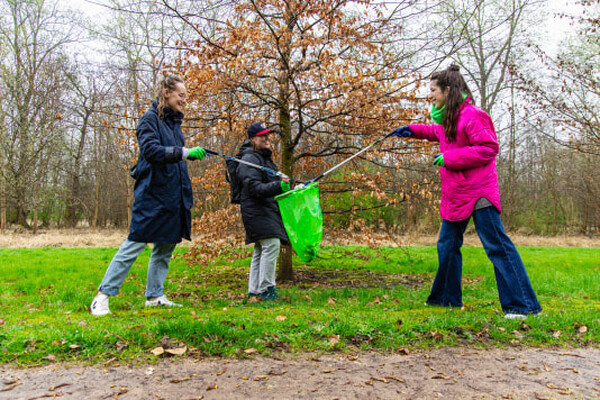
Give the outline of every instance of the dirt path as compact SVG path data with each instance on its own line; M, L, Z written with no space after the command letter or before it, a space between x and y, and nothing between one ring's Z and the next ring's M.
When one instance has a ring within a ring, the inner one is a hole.
M568 349L509 349L478 350L467 348L446 348L425 352L385 355L374 353L361 353L356 356L336 355L314 356L310 354L283 358L255 357L241 360L219 359L183 359L175 361L165 360L156 365L134 366L111 366L53 365L40 368L18 369L7 366L1 366L0 399L35 399L44 398L87 399L311 399L581 399L600 399L600 348Z
M27 248L50 247L119 247L127 236L128 232L124 230L99 230L94 233L91 229L79 228L77 229L60 229L44 230L35 235L28 232L22 232L8 231L4 234L0 234L0 248ZM600 248L600 236L589 237L585 236L557 236L549 237L521 235L517 233L511 233L510 237L517 246L539 246ZM437 241L437 235L415 235L413 236L396 236L393 242L381 240L381 245L423 246L435 246ZM325 236L322 244L347 245L365 245L364 240L355 241L351 240L331 242ZM481 246L479 239L475 233L466 234L464 241L465 245ZM179 246L188 247L193 243L184 240ZM202 241L202 237L194 234L193 241Z

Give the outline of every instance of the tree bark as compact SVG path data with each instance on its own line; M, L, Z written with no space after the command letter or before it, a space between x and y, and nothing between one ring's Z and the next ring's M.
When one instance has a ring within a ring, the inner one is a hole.
M290 80L289 61L291 41L291 36L286 39L282 47L282 59L280 60L279 93L278 103L279 109L279 118L281 141L282 145L281 152L281 170L293 180L294 161L293 154L294 146L292 142L292 131L289 99L290 93ZM292 246L289 244L282 246L282 250L280 254L278 273L277 277L278 281L284 281L293 280L294 276L292 262Z

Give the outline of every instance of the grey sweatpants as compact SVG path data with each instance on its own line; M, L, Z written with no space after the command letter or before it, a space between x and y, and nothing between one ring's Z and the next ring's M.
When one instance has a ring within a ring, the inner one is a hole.
M276 265L280 250L280 238L268 238L266 239L258 240L255 244L253 256L251 263L249 277L249 285L248 290L249 294L260 294L267 290L268 287L275 286L275 279Z

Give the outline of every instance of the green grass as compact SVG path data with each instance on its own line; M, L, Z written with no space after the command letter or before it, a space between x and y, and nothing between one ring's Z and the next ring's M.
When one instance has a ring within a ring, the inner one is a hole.
M544 311L540 316L530 317L524 322L504 319L500 309L492 266L480 247L464 247L463 289L465 306L462 310L423 306L438 265L435 247L390 248L370 249L362 247L327 247L309 267L296 258L294 264L300 282L279 285L279 292L290 300L286 303L250 303L245 300L249 259L230 262L217 262L209 266L190 266L179 256L173 260L166 284L166 294L185 305L180 309L147 309L143 308L146 267L150 251L146 249L135 263L118 296L111 297L110 307L113 315L97 318L89 314L88 307L116 249L70 249L54 248L32 249L0 249L0 362L26 365L69 360L97 363L142 362L158 360L150 351L159 346L167 348L185 344L189 355L244 356L249 348L266 355L279 352L326 351L354 352L367 349L381 351L448 346L597 346L600 342L600 249L523 247L519 249Z

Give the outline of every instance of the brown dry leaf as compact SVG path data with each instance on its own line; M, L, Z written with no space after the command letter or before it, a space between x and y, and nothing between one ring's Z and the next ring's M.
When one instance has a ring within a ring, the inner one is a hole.
M521 339L523 338L523 334L519 331L515 330L511 332L517 339Z
M400 354L405 355L409 355L410 353L409 349L405 348L401 348L396 351Z
M279 376L284 374L288 372L287 370L283 370L278 372L273 370L272 370L268 372L268 375Z
M227 367L224 367L221 371L217 372L217 376L221 376L223 374L227 371Z
M251 348L244 350L244 353L249 354L253 354L257 353L257 350L254 348Z
M555 338L559 338L561 334L561 331L554 331L553 336Z
M183 377L185 378L174 378L169 381L172 383L178 383L190 380L192 378L188 377Z
M158 347L152 350L151 349L151 353L155 355L155 356L159 356L163 354L165 352L163 347Z
M334 346L338 343L339 343L340 339L340 335L330 334L328 338L328 341L329 345L333 347Z
M541 362L543 363L544 369L547 372L551 372L551 370L547 365L545 361Z
M56 360L56 356L52 354L49 354L41 358L44 359L45 359L49 361L54 362Z
M259 297L253 297L248 300L248 303L257 303L261 301Z
M179 356L184 355L187 350L187 346L183 346L178 348L170 349L165 350L166 353Z
M358 357L357 355L353 355L349 354L348 356L347 354L347 359L351 361L355 361L359 358Z
M385 383L389 383L389 380L385 378L370 377L372 378L369 378L373 381L377 381Z
M5 392L9 391L22 384L22 383L18 377L17 380L13 382L13 383L6 387L2 389L0 389L0 392Z
M276 317L276 321L282 322L280 321L284 321L288 318L285 316L280 315Z
M256 376L252 379L255 381L265 381L269 380L269 377L265 375L258 375L260 376Z
M331 297L329 297L328 300L328 304L331 305L335 305L336 303L336 299Z
M404 383L404 380L400 378L393 376L385 376L386 379L393 380L403 383Z
M4 318L0 318L0 326L6 325L5 324L5 320Z
M80 348L82 346L75 344L71 344L73 345L69 345L69 347L71 350L75 350Z
M113 398L114 399L118 399L119 396L128 392L128 389L126 388L120 388L119 392L114 393Z
M578 328L578 332L581 333L586 333L588 331L588 327L584 325L580 325Z
M214 385L208 385L206 388L207 391L214 390L218 389L218 385L216 384L212 384Z
M68 386L73 385L70 383L62 383L51 387L49 390L50 391L54 391L59 388L66 386Z

